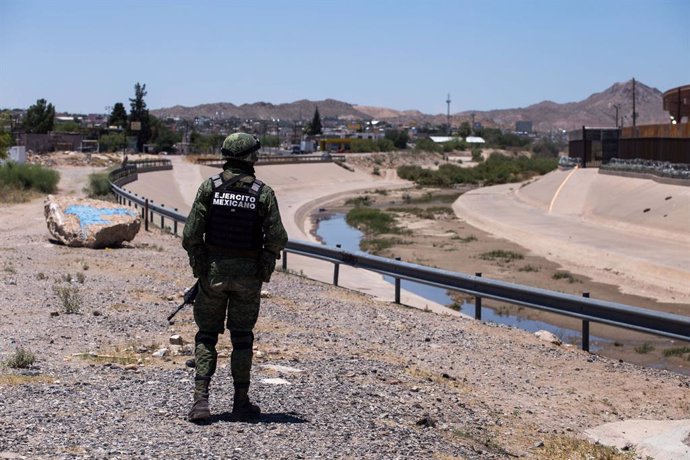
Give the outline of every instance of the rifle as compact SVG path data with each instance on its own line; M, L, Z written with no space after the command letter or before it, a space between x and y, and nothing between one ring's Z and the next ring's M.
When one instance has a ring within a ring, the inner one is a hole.
M167 319L171 324L173 323L172 318L183 308L187 305L193 305L199 289L199 281L197 280L193 286L187 290L184 294L183 303L177 307L175 311L169 315Z

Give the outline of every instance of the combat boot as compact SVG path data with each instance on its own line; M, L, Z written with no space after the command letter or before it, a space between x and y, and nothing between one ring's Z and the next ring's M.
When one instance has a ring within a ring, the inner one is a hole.
M258 417L261 413L260 407L250 402L248 395L249 386L235 386L232 415L238 419L249 419Z
M210 417L211 414L208 400L209 396L209 390L210 378L206 377L197 377L195 379L194 401L188 415L188 421L196 423L202 422Z

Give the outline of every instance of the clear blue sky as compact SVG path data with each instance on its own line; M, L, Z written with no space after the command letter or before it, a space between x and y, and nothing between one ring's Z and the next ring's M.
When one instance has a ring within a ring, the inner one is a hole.
M357 104L446 113L446 93L451 93L451 112L522 107L545 100L567 102L580 100L617 82L634 78L661 91L690 82L690 0L436 0L414 1L393 0L179 1L106 1L0 0L0 108L26 108L41 97L53 103L58 111L104 113L105 107L121 101L128 107L136 81L147 84L149 109L214 102L250 103L260 101L275 103L331 98Z

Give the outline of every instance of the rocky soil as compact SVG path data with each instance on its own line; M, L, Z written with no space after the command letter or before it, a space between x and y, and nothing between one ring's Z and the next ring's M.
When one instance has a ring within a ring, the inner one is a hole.
M376 301L365 295L329 286L287 273L277 273L267 286L257 331L252 394L265 413L254 423L235 422L231 417L232 386L228 365L229 337L220 338L220 367L212 385L211 405L215 415L207 426L190 424L184 418L192 400L193 371L185 366L195 331L189 307L182 311L171 326L165 317L180 303L183 289L194 282L178 238L155 231L141 233L122 248L99 250L64 247L50 242L39 201L2 207L0 291L0 361L12 360L20 348L34 353L36 362L24 370L0 366L0 458L14 458L434 458L439 459L572 458L572 453L556 447L563 439L581 439L585 429L609 422L635 418L667 420L686 417L690 411L690 378L672 372L644 368L542 341L523 331L466 319L457 319ZM170 345L172 335L179 335L187 345Z

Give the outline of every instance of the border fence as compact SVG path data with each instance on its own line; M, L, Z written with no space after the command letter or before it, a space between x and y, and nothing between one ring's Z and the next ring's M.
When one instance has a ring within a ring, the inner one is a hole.
M400 280L406 280L472 295L475 299L475 319L481 320L482 299L486 298L576 318L582 320L582 350L589 351L589 334L590 322L603 324L690 342L690 317L589 298L589 293L584 293L582 297L553 291L484 278L479 273L474 276L381 257L360 252L353 252L314 243L290 239L282 254L282 270L288 270L288 253L314 258L333 264L333 285L338 285L340 264L391 276L395 279L395 303L400 304ZM165 219L169 219L172 224L170 231L177 236L180 224L184 225L187 218L176 209L171 209L123 189L122 185L136 180L138 173L168 169L173 169L169 159L143 162L135 162L110 172L111 189L117 198L118 203L140 209L146 230L156 215L160 218L160 228L166 229Z

